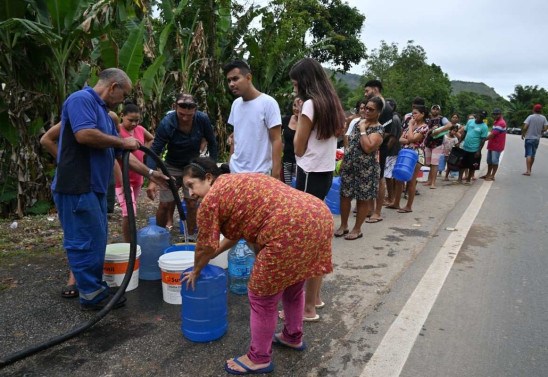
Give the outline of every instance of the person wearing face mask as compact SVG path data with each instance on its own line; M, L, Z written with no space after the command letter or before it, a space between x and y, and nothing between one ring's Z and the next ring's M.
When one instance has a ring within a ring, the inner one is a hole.
M200 156L202 141L205 137L207 142L211 159L217 160L217 144L209 117L203 112L197 110L197 104L193 96L187 93L180 93L176 98L174 105L175 111L169 113L161 120L150 149L160 157L166 148L165 163L170 175L176 179L176 184L178 188L182 187L182 170L192 159ZM164 227L168 226L168 217L172 217L175 206L173 195L168 188L159 190L159 205L156 215L156 225ZM196 221L197 201L190 196L187 190L183 189L184 199L187 210L186 218L188 227L187 231L190 241L196 240ZM147 196L152 200L156 195L158 188L153 182L147 189ZM147 165L152 169L156 169L156 163L151 159L147 159Z

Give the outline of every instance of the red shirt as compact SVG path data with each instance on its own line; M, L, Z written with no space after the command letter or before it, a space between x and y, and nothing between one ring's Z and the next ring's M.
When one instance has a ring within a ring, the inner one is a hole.
M494 151L501 152L504 150L506 137L506 123L502 117L498 119L498 120L494 122L493 127L491 132L493 136L492 138L488 140L487 149Z

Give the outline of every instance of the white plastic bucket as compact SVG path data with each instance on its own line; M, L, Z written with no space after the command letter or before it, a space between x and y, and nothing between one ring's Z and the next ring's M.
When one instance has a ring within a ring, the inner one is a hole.
M228 251L225 251L214 258L210 260L209 264L211 264L217 266L221 268L226 269L228 268ZM220 241L221 241L225 238L224 237L221 233L220 237Z
M161 270L163 300L167 303L180 305L182 303L181 290L181 275L184 270L194 265L194 251L175 251L163 255L159 258L158 263Z
M129 263L130 245L129 243L117 243L107 245L103 270L103 280L111 287L119 287L123 280ZM135 262L132 275L125 292L130 291L138 287L139 275L139 264L141 252L140 246L137 245L136 259Z

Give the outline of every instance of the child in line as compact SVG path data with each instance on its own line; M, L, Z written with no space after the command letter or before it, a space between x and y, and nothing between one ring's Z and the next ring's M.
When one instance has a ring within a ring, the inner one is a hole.
M453 147L459 143L459 139L457 138L458 128L456 125L451 128L449 133L443 136L443 142L442 144L443 148L443 152L440 158L439 165L439 169L440 173L446 170L444 181L448 181L450 171L448 165L446 169L446 163L447 159L450 154Z

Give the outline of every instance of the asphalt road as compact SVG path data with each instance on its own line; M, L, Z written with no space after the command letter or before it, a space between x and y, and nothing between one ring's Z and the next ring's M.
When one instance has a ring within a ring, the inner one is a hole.
M509 145L497 181L493 184L432 310L408 358L402 376L445 376L448 368L468 368L454 375L536 375L518 373L502 374L498 368L482 374L492 362L503 367L534 356L537 360L530 371L546 369L546 347L537 347L546 335L546 316L541 310L547 306L541 287L546 285L546 276L533 276L547 269L546 258L539 254L546 227L539 212L546 208L541 186L546 183L545 160L539 159L531 177L520 176L524 166L519 136L509 135ZM469 206L483 182L468 186L440 183L438 190L421 189L412 214L401 214L385 209L383 222L363 225L364 237L356 241L333 240L335 272L325 278L322 297L327 304L320 312L321 322L305 324L305 339L309 347L304 353L274 348L275 376L360 376L390 328L444 243L455 232L445 230L455 224ZM180 329L180 306L163 303L160 282L140 282L137 290L127 293L128 302L125 308L114 311L87 333L0 370L1 376L224 376L223 360L246 353L249 340L249 311L246 297L229 295L229 330L221 340L205 344L193 343L183 338ZM63 258L43 256L23 266L0 266L0 276L18 273L19 286L0 292L0 352L3 356L64 332L93 315L79 311L76 301L60 299L58 292L66 277ZM458 357L458 349L473 354L474 358ZM440 353L451 355L449 362L439 357ZM449 316L452 325L438 323ZM525 244L530 252L526 258L522 249ZM495 254L506 249L505 258ZM479 359L486 361L473 369ZM470 349L478 343L475 353Z
M548 144L544 139L533 169L533 176L527 177L520 175L525 170L521 141L517 136L509 135L509 147L504 155L502 169L491 189L473 225L442 290L415 344L401 375L406 377L451 376L459 377L516 376L540 377L548 375L548 297L546 289L548 285L548 254L546 245L548 241L546 214L548 210L548 156L546 148Z

